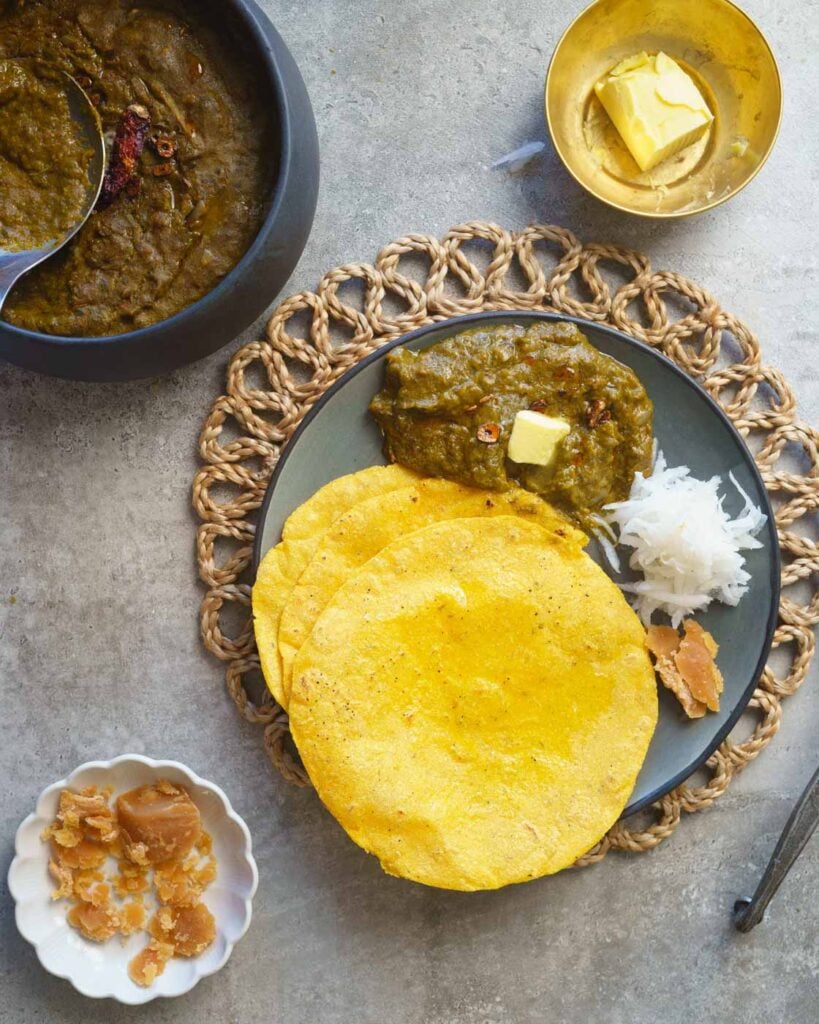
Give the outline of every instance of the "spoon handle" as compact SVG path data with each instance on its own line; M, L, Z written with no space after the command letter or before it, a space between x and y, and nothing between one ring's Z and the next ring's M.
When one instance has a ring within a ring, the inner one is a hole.
M747 932L762 920L765 910L785 877L819 824L819 770L817 770L788 819L766 869L752 898L738 899L734 905L733 920L738 931Z
M4 302L13 286L22 274L42 259L44 255L42 252L29 250L21 252L10 253L0 250L0 311L2 309Z

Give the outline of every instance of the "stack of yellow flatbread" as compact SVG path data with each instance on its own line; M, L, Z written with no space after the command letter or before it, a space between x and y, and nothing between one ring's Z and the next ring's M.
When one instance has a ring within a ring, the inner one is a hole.
M431 885L461 890L488 889L558 871L594 845L619 816L628 800L657 720L656 685L642 627L617 587L584 552L586 537L539 497L517 488L500 494L422 478L399 466L375 467L332 481L293 513L284 526L281 543L265 554L253 591L254 626L265 679L278 702L289 712L292 735L321 799L357 844L377 856L386 872Z

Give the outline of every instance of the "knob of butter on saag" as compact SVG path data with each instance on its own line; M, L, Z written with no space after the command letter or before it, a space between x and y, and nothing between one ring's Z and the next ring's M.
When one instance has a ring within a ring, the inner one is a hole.
M647 171L701 137L714 118L705 100L691 77L673 60L663 52L653 55L642 52L620 62L602 79L595 84L595 92L641 170Z
M512 462L544 466L549 466L554 460L558 446L571 429L569 423L560 418L548 416L533 410L525 410L517 413L514 420L507 450L507 456Z

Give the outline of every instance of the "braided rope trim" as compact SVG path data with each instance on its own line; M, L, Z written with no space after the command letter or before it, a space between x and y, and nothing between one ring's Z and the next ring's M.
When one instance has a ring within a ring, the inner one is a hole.
M381 344L429 323L480 310L545 310L567 313L612 326L656 348L696 379L725 411L751 447L774 505L783 561L782 596L772 658L759 679L749 707L754 720L751 734L740 743L728 738L707 761L708 780L702 785L684 783L651 806L652 821L643 827L621 820L576 866L594 864L613 849L637 852L652 849L673 834L683 815L708 807L726 791L733 777L762 752L781 726L782 701L802 685L815 651L814 627L819 623L819 545L807 536L806 524L819 510L819 432L796 418L796 401L788 382L778 370L764 364L756 335L694 282L670 271L654 271L645 255L622 247L582 242L568 229L535 223L516 233L487 222L470 222L451 229L440 239L413 233L384 246L372 264L345 264L326 273L316 289L285 298L272 314L263 339L242 346L228 364L226 391L211 406L198 442L202 463L193 482L193 506L200 520L195 545L199 574L206 590L200 611L201 636L206 649L225 663L227 690L244 719L260 725L271 762L290 783L310 785L289 741L288 717L261 685L250 614L250 569L256 514L281 451L309 408L339 376ZM243 625L230 634L224 616L241 610ZM248 694L254 682L261 695L256 701ZM787 669L777 675L776 662L787 661ZM778 467L784 457L792 469Z

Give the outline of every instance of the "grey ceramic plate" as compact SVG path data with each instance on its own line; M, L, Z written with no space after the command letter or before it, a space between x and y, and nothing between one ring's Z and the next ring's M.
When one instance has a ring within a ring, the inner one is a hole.
M696 478L706 479L717 474L727 481L729 471L756 504L768 514L768 524L759 536L762 548L746 553L746 566L752 577L751 587L735 609L716 603L698 619L720 644L719 664L726 680L720 712L692 722L685 718L675 698L661 687L659 723L626 812L631 814L674 788L704 762L731 729L747 703L768 656L778 607L780 573L779 552L773 516L764 486L749 451L725 415L698 385L662 355L618 331L589 322L550 314L523 312L473 314L412 332L360 362L333 386L309 413L283 453L270 484L262 510L255 549L255 564L280 538L282 524L293 509L331 479L384 461L379 432L368 413L368 402L382 385L384 354L398 343L420 350L466 328L497 323L528 324L537 319L575 321L594 345L634 370L654 403L654 434L670 465L687 464ZM730 485L724 488L727 510L736 515L743 503ZM594 543L588 552L603 565Z

